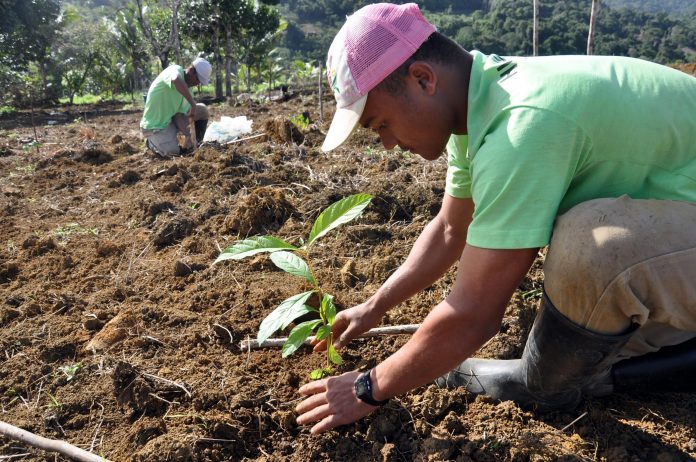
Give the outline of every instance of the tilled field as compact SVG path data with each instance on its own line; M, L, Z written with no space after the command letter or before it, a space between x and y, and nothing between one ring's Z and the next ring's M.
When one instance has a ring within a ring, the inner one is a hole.
M195 154L171 160L160 159L145 151L137 130L140 113L109 105L96 107L73 122L64 108L38 113L39 153L26 142L34 136L28 114L0 121L0 420L50 438L62 439L115 461L332 460L359 461L457 460L466 461L530 460L683 461L696 459L696 398L692 395L621 395L586 402L573 413L536 413L523 411L511 402L499 403L462 392L423 387L397 399L364 420L317 437L295 423L296 390L325 359L304 347L289 359L281 359L279 350L240 350L239 341L255 336L260 322L279 302L304 289L299 280L278 270L266 256L211 266L221 249L240 237L270 233L294 243L307 236L313 220L325 206L351 193L366 192L376 197L361 218L320 239L312 257L317 277L343 309L367 299L405 257L423 227L437 213L444 189L445 159L429 163L409 154L384 152L374 136L362 132L348 146L328 155L320 152L323 126L312 125L302 134L288 120L306 110L314 121L319 118L317 98L301 94L287 102L264 105L212 105L214 117L245 115L254 120L254 133L267 135L222 147L202 146ZM520 354L537 307L542 281L542 254L509 305L499 334L478 355L484 357L514 358ZM354 341L345 351L341 371L371 367L404 344L404 335ZM392 311L384 318L384 325L419 323L449 289L454 277L453 269L440 282ZM0 459L53 461L61 458L0 437Z

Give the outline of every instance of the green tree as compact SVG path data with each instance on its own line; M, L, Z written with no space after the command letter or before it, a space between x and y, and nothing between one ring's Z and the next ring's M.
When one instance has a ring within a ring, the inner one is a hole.
M85 22L78 17L70 20L66 23L58 38L58 57L62 64L63 85L71 104L73 104L75 96L81 93L91 73L95 72L95 66L104 59L99 45L104 42L100 39L105 32L105 24Z
M115 43L121 55L128 61L127 72L132 75L132 79L131 90L138 90L143 88L143 81L149 59L145 39L138 25L136 10L134 4L129 4L128 6L117 11L113 24L109 29L115 39Z
M172 0L163 5L157 0L135 0L135 10L137 18L143 34L149 42L153 52L160 61L162 69L168 67L169 63L169 53L175 49L177 62L181 62L181 57L178 26L179 16L179 10L183 0Z
M51 48L61 24L59 20L60 6L58 0L0 0L0 67L4 69L2 79L6 82L17 82L18 72L26 72L30 63L36 63L45 97L50 99L52 95L48 79L51 68ZM18 92L22 91L20 86L15 86Z

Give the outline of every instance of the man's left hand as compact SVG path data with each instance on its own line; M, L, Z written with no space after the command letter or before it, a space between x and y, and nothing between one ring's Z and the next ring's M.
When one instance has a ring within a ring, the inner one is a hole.
M300 425L315 422L319 422L311 428L311 434L317 434L341 425L352 423L374 411L377 407L365 403L356 397L354 383L360 374L357 370L340 376L328 378L306 384L299 389L299 393L307 397L295 408L299 415L296 422Z

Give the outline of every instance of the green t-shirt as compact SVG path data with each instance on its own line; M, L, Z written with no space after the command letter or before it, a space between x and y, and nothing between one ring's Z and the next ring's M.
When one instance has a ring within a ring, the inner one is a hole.
M173 82L178 76L184 81L184 69L178 65L171 65L159 74L150 86L147 94L144 111L140 124L141 128L147 130L160 130L166 128L171 122L173 116L177 113L182 113L186 114L189 111L190 105L176 88Z
M468 98L468 135L454 135L449 139L446 193L454 197L474 199L475 211L466 242L477 247L506 249L539 247L548 244L556 216L587 200L628 195L633 198L696 201L696 79L679 71L638 59L613 57L562 56L529 58L503 58L474 51Z

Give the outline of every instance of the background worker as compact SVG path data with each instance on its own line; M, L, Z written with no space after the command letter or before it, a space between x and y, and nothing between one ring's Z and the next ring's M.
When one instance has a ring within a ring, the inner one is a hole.
M146 98L144 111L140 124L141 132L147 141L147 146L157 154L162 156L169 157L178 155L182 152L177 137L178 133L184 134L185 139L184 149L189 149L192 145L189 120L194 120L197 140L199 143L203 138L209 117L207 107L201 103L196 104L189 88L199 84L204 85L208 84L212 69L211 64L203 58L196 58L191 65L185 70L180 66L175 64L168 67L160 73L150 86Z
M696 119L696 79L681 72L641 60L617 57L558 56L535 58L506 58L463 49L429 25L415 5L374 4L365 7L349 17L329 48L327 74L338 105L323 147L324 151L340 146L359 124L376 132L387 150L399 146L434 161L447 149L448 168L442 208L420 235L406 260L368 301L339 313L332 328L338 348L379 323L386 311L433 284L458 260L457 278L449 295L431 311L412 338L394 354L366 373L355 371L304 385L299 392L307 397L297 407L299 424L314 423L313 434L362 418L390 398L437 379L439 386L464 386L470 391L540 409L569 409L578 405L583 395L603 395L631 383L637 390L664 391L667 387L693 391L696 384ZM545 290L521 360L467 359L499 330L508 301L538 255L538 249L549 244L544 269Z

